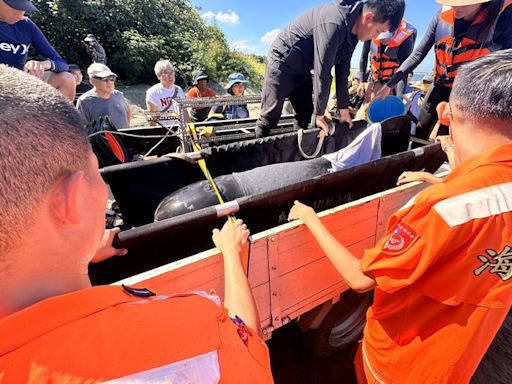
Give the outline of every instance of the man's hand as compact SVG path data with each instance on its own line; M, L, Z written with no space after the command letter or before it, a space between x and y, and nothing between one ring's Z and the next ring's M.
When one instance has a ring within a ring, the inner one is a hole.
M366 87L366 83L362 82L358 85L357 91L357 95L360 97L363 97L365 94Z
M388 96L389 96L392 90L392 88L391 88L386 85L385 85L375 94L375 98L373 99L384 99Z
M444 136L437 136L435 140L437 142L435 143L440 143L443 151L447 153L449 151L453 150L454 146L450 136L446 135L442 135Z
M220 231L214 228L212 238L215 245L222 253L224 262L225 295L224 296L225 305L228 310L229 315L233 318L236 316L242 318L246 325L256 331L259 336L263 335L261 328L261 324L255 300L252 294L251 288L242 264L243 249L248 241L249 231L241 219L234 222L228 220Z
M316 120L316 126L321 129L321 130L318 136L319 138L322 137L329 136L330 130L329 126L326 120L324 115L317 115Z
M25 63L24 67L24 71L36 77L40 78L43 76L44 72L50 69L51 67L51 62L48 60L44 61L40 61L30 60Z
M442 179L437 177L430 173L426 172L403 172L399 177L397 183L398 186L409 183L419 181L434 184L442 182Z
M114 228L112 229L106 229L95 254L90 263L95 263L103 261L110 258L114 256L123 256L127 254L129 250L122 248L115 248L111 245L116 234L120 233L120 228Z
M294 204L289 213L288 217L288 221L296 220L297 219L301 220L305 223L312 217L316 216L316 215L315 211L311 207L299 202L300 201L294 200Z
M340 123L344 123L342 122L348 123L350 129L351 128L353 127L352 119L350 115L349 109L348 108L346 109L339 109L338 112L339 119Z
M446 153L450 167L453 169L457 167L457 166L460 162L460 158L457 156L456 151L456 147L452 140L450 136L437 136L436 138L436 142L440 143L442 147L442 150Z
M212 237L215 246L223 253L224 257L228 257L234 253L240 258L244 246L247 242L250 232L242 220L238 219L235 223L229 220L224 224L223 228L219 231L219 229L214 229Z

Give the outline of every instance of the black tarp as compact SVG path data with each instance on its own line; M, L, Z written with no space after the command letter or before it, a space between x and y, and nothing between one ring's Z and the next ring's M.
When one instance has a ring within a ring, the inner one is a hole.
M124 222L130 226L137 226L152 222L155 210L162 199L171 193L185 186L204 179L204 175L198 166L175 158L161 158L156 160L142 161L106 167L101 170L101 174L109 185L122 212ZM285 162L299 161L303 159L298 149L296 132L286 134L218 146L207 149L206 163L210 172L214 177L235 172L240 172L266 165ZM368 126L364 121L354 122L354 127L350 130L346 124L338 125L334 135L325 139L320 155L333 152L347 145L361 132ZM317 136L318 130L305 131L302 146L305 153L309 154L314 152L318 141ZM394 125L403 129L409 125L409 120L406 119Z
M404 171L435 171L446 159L445 155L438 144L425 147L393 155L362 165L319 177L260 195L255 195L238 199L240 210L237 216L245 221L253 233L268 229L286 222L288 211L296 199L313 206L317 211L334 207L394 187L398 176ZM211 232L213 228L222 226L226 218L217 218L214 206L203 209L166 220L141 226L121 233L117 245L129 248L129 255L121 258L113 258L102 263L91 266L91 273L94 281L98 283L109 283L189 256L212 247Z

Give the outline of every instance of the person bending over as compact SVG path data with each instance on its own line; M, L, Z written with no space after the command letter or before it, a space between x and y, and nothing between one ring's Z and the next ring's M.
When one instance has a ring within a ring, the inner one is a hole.
M261 114L256 125L256 137L269 136L270 129L276 126L279 120L285 99L289 99L295 112L296 125L300 128L307 129L313 114L316 126L322 129L322 134L326 136L330 130L325 118L332 79L331 70L335 66L338 117L343 122L352 123L349 112L348 79L350 72L350 61L357 42L376 38L380 33L397 29L402 19L405 7L404 0L368 0L364 2L351 0L341 0L333 3L319 6L304 13L277 35L269 50L262 95Z

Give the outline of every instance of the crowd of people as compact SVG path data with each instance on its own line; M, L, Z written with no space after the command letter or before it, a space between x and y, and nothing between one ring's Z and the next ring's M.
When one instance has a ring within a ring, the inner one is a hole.
M367 322L354 364L358 383L468 383L511 307L512 168L512 0L436 0L444 6L434 18L417 48L413 51L416 29L404 20L405 0L342 0L307 11L278 35L269 53L256 136L266 136L279 119L286 97L292 102L298 127L307 127L312 117L325 136L330 132L325 118L334 66L336 78L335 113L339 121L352 125L351 102L362 104L393 92L412 101L424 99L417 114L416 135L427 138L435 121L447 128L442 142L453 170L445 180L422 174L422 180L434 183L391 217L385 234L360 260L331 234L311 207L295 201L288 220L302 220L340 275L354 291L374 291L374 301L367 313ZM117 75L109 69L95 37L85 37L97 60L86 69L91 88L81 87L75 108L72 102L83 80L80 68L66 63L25 13L37 10L29 0L0 0L0 281L0 382L178 382L273 383L267 347L263 341L258 309L240 259L250 231L239 219L213 231L212 242L223 254L225 284L224 301L203 291L167 296L149 290L120 286L92 287L88 273L89 264L128 252L111 246L116 230L105 230L106 189L83 122L109 115L116 127L130 126L131 108L122 94L114 88ZM149 112L177 112L175 100L187 96L175 83L174 65L166 59L154 64L159 83L147 90L146 102ZM407 78L433 46L436 54L435 77L426 77L406 92ZM197 72L188 97L216 97L204 72ZM361 61L361 72L348 87L351 56L358 41L366 42ZM242 73L231 74L224 89L232 96L242 96L248 84ZM226 119L249 117L246 105L235 105L219 111ZM185 119L205 120L212 111L197 107ZM30 46L46 59L27 60ZM398 183L416 179L405 173Z
M1 0L0 5L0 34L2 47L0 51L0 63L15 67L43 80L58 90L69 100L73 102L86 122L90 123L96 119L107 116L117 128L129 128L132 113L130 104L120 91L115 89L116 75L107 65L107 54L95 35L89 34L84 38L83 42L93 62L86 70L87 78L84 82L82 70L77 64L68 64L52 46L38 27L24 13L38 10L29 0ZM185 94L182 88L175 84L175 70L171 61L161 59L155 65L155 74L159 82L149 89L146 94L146 106L148 112L166 112L178 114L179 110L176 100L186 98L215 97L217 92L208 87L209 75L199 70L194 77L193 87ZM242 96L249 83L241 73L232 73L227 80L226 91L229 95ZM249 112L245 104L223 108L214 112L222 114L225 119L249 118ZM209 117L210 107L191 109L191 116L185 110L184 118L186 123L204 121ZM45 58L45 60L28 60L30 48L33 48L36 54ZM178 119L163 119L159 123L171 125L180 123ZM149 121L149 125L155 125L155 121Z

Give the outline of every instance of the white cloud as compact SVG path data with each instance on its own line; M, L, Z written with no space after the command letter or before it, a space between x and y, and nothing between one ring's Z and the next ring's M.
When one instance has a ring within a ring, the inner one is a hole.
M202 17L207 20L213 19L219 22L230 24L240 24L240 19L239 15L235 12L231 10L227 10L229 11L220 11L216 13L211 11L209 11L203 14Z
M254 54L258 53L258 47L254 45L252 45L249 41L245 40L240 40L238 41L234 41L230 43L230 46L233 50L248 54Z
M280 32L280 29L275 29L268 32L262 37L260 41L264 44L268 46L272 44L272 43Z
M217 13L216 18L219 22L222 22L230 24L239 24L240 22L240 18L239 16L236 12L229 10L226 12L222 12L222 11Z
M203 18L207 20L215 18L216 14L214 12L210 11L206 12L205 14L201 15L202 17Z

